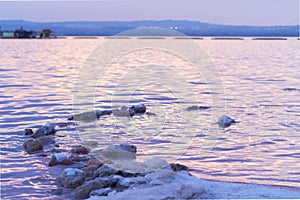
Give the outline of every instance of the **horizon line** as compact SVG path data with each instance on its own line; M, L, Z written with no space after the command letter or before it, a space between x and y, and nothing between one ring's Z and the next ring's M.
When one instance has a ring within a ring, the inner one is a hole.
M26 22L43 23L58 23L77 22L125 22L133 22L152 21L158 21L156 22L163 21L177 21L196 22L206 24L217 25L234 26L238 26L257 27L271 27L290 26L300 26L300 22L299 24L289 25L278 24L276 25L247 25L243 24L239 25L226 24L218 23L212 23L194 20L182 19L158 19L160 20L155 19L137 20L96 20L73 20L55 21L39 21L23 19L0 19L0 21L22 21Z

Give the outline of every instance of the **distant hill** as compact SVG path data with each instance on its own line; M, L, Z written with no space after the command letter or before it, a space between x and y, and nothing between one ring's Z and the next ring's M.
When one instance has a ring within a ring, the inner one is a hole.
M55 22L36 22L20 20L0 20L0 24L1 30L14 30L22 27L27 30L32 30L51 29L59 36L111 36L127 30L145 27L150 27L173 28L180 32L190 36L274 36L295 37L299 37L299 25L291 26L237 26L214 24L205 23L196 21L178 20L144 21L96 21L98 22L90 21L77 21Z

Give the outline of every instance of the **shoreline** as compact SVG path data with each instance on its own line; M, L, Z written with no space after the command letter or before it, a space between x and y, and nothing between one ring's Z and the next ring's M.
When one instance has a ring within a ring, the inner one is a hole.
M56 179L57 188L49 191L50 194L65 199L88 199L92 200L111 199L133 199L137 198L150 199L214 199L227 198L231 199L250 198L255 199L264 198L298 198L300 195L300 188L285 186L266 185L246 183L229 182L210 180L199 178L191 174L193 172L188 167L178 163L170 163L158 157L139 163L135 161L137 150L136 146L128 144L110 145L106 148L93 154L89 148L81 144L73 145L71 150L61 154L59 150L43 151L43 147L57 147L56 142L54 139L57 131L54 124L47 123L36 131L29 129L25 129L25 134L34 138L24 141L24 148L30 155L47 157L52 156L47 166L53 168L59 166L60 175ZM30 149L32 144L34 149Z
M193 199L241 199L245 198L258 199L273 199L277 198L284 199L288 199L290 198L295 199L299 198L300 192L292 191L285 188L278 187L274 188L275 187L254 184L240 183L236 183L217 181L205 180L194 177L191 177L189 182L184 182L190 187L194 185L194 184L200 186L198 189L199 190L203 189L203 191L192 198ZM141 196L145 199L152 199L154 196L144 196L152 188L144 188L140 188L130 189L121 193L110 196L103 197L95 196L88 199L90 200L121 199L128 197L130 199L136 197L135 195ZM165 189L170 191L174 185L165 185ZM179 192L179 190L174 190L173 193ZM155 196L155 199L159 199L159 196ZM143 189L147 190L143 193Z
M226 183L239 184L243 185L244 184L249 185L253 185L265 187L268 187L276 189L285 189L290 191L299 192L300 194L300 187L291 186L283 185L268 184L258 183L245 182L239 181L234 181L218 180L206 178L203 178L196 175L193 175L193 171L190 171L192 175L199 179L200 179L204 181L219 182Z

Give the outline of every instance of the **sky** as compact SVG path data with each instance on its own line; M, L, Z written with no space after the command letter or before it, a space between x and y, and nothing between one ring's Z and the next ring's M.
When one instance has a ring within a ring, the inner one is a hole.
M235 25L299 25L299 0L111 0L77 1L4 1L0 0L0 20L9 19L18 19L42 22L59 21L122 21L145 20L164 20L168 19L177 20L191 20L218 24Z

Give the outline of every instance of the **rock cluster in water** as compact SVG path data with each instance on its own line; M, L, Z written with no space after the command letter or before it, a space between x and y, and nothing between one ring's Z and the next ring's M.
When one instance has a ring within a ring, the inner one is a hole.
M160 191L159 197L156 193L156 199L192 198L203 193L203 189L200 186L196 187L187 183L181 182L180 179L189 178L191 175L185 170L189 170L186 166L179 164L168 164L165 160L158 158L146 161L140 164L151 169L153 169L146 172L133 172L120 170L113 165L108 163L97 162L92 158L81 166L76 168L67 167L57 179L57 182L60 183L62 188L58 188L58 190L64 190L64 188L73 188L71 198L76 199L84 199L88 198L93 199L104 198L111 199L126 199L126 192L132 190L136 190L136 189L148 192L151 190L158 192ZM124 144L118 145L110 145L102 151L106 152L113 152L116 154L120 153L122 155L114 155L117 157L122 157L124 151L130 154L136 154L137 149L134 145ZM134 192L129 199L136 198L151 199L154 194L146 194L150 196L133 196ZM166 193L161 192L161 190L170 187ZM188 189L188 192L180 191L183 189ZM131 162L127 160L121 160L124 162ZM180 172L184 169L184 173ZM91 162L92 159L95 162Z
M33 130L28 128L24 130L24 135L27 135L33 137L30 139L26 140L23 144L24 149L29 153L33 153L35 152L42 151L43 150L43 146L47 144L48 143L54 143L55 141L53 135L56 131L55 129L55 125L48 122L46 124L38 129L34 132Z
M140 104L129 107L123 106L119 109L107 110L98 110L85 112L77 114L74 115L68 118L68 120L81 121L92 121L100 118L101 116L110 115L112 114L117 117L131 117L135 115L136 114L142 114L146 113L146 106L143 104Z
M55 148L48 150L50 146L59 147L55 142L56 124L48 123L34 131L28 128L24 130L24 135L31 138L27 139L23 144L24 150L30 154L36 153L38 156L49 157L48 166L50 167L65 166L63 171L57 178L58 188L51 191L51 194L58 195L63 194L72 199L133 199L137 197L145 199L185 199L200 198L203 191L202 187L189 180L194 180L188 172L189 168L184 165L176 163L167 163L164 159L156 158L139 163L135 161L137 150L136 146L125 143L117 145L112 144L97 152L104 159L97 159L90 154L90 149L85 146L81 145L74 146L70 151L62 150ZM137 114L142 114L146 113L146 106L143 104L130 107L122 107L121 109L97 111L88 112L72 116L71 120L83 120L96 118L97 119L102 116L113 114L120 117L128 117ZM218 119L218 124L222 127L227 127L237 122L229 117L224 115ZM194 106L187 109L189 111L201 109L209 109L209 107Z
M222 116L218 119L217 124L222 128L226 128L233 124L238 123L235 120L228 116L224 115ZM212 108L209 106L190 106L186 108L186 111L191 111L202 110L206 110Z
M128 194L128 198L158 199L191 198L195 197L203 192L203 189L199 186L192 185L188 183L181 182L180 179L189 178L191 177L186 166L176 163L169 164L164 160L160 158L156 158L140 163L134 161L136 157L137 150L136 146L125 143L117 145L109 145L101 151L102 155L110 160L109 162L105 162L89 155L90 149L82 145L75 146L70 151L63 153L54 149L48 151L44 151L43 147L49 147L48 144L55 145L54 134L56 132L54 124L48 123L40 128L36 132L25 130L24 134L32 138L25 141L23 146L28 153L36 153L40 156L49 157L48 167L66 166L57 178L58 188L48 191L53 195L64 195L64 197L72 199L96 199L100 198L115 199L125 199ZM114 164L119 163L128 168L122 170ZM141 196L136 196L135 192L125 193L132 190L137 190ZM160 191L165 189L166 193L160 192L154 196L151 193ZM130 169L139 169L139 172L130 171ZM115 163L111 162L113 160L120 161ZM35 134L35 138L31 137ZM181 191L183 188L185 191Z

